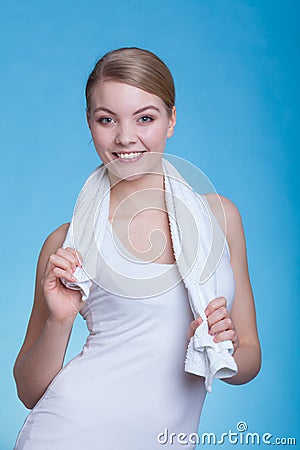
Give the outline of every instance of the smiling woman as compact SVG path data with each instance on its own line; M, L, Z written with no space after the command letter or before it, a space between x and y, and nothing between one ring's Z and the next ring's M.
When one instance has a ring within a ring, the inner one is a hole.
M118 450L152 450L161 448L159 437L166 429L174 436L191 436L196 433L206 392L206 375L185 370L184 361L187 345L192 348L198 329L206 330L200 348L208 343L228 345L239 373L226 379L223 365L218 377L231 384L247 383L260 369L260 348L257 334L254 303L248 272L244 236L239 213L231 201L222 197L227 223L226 231L223 219L218 213L219 197L212 195L205 196L205 210L216 222L226 245L214 270L218 281L214 298L209 299L201 315L194 317L189 303L190 297L179 267L179 260L170 226L173 221L165 202L166 177L163 164L163 155L167 139L173 135L176 119L174 83L168 67L150 51L134 48L125 48L110 52L97 63L86 85L87 120L96 150L102 162L99 183L94 184L92 194L96 194L108 179L109 193L101 198L107 205L108 212L101 230L97 230L97 215L92 215L87 227L80 229L80 238L84 238L91 226L97 241L102 232L101 248L104 258L100 271L106 283L101 284L85 270L85 264L95 256L91 245L83 256L77 251L73 238L74 221L61 226L48 236L41 250L37 268L35 298L25 340L13 368L20 399L31 410L17 438L15 450ZM64 359L72 327L78 311L86 321L90 333L81 353L63 367ZM86 219L90 205L88 194L91 185L87 182L81 193L86 203L80 201ZM182 441L171 440L165 447L175 449L182 448ZM191 210L187 212L191 222L188 234L192 233L192 222L200 218ZM144 293L137 295L132 288L137 277ZM116 292L116 276L111 276L112 268L118 276L122 274L122 284ZM188 197L200 203L200 197L192 191ZM189 448L195 448L194 441L190 441Z
M149 164L151 160L156 166L159 161L158 155L163 154L167 138L172 137L176 121L176 110L174 105L169 113L161 98L134 86L105 79L93 86L87 114L87 119L97 153L105 165L117 159L124 163L139 163L128 166L128 171L124 173L124 168L120 166L120 176L132 179L132 170L145 176L145 171L152 172L155 168L154 164ZM148 154L146 162L142 161L144 153L154 153L156 158L150 158Z

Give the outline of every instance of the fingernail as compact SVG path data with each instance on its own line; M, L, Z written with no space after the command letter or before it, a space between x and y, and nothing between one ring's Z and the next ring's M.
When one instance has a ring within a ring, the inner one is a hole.
M205 315L208 316L209 312L209 310L207 308L205 311Z

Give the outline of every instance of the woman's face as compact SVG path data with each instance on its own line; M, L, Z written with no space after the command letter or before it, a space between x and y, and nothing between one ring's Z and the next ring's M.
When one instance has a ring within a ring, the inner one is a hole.
M134 86L113 81L102 81L93 88L90 105L90 110L87 116L88 123L97 153L104 164L113 162L111 166L122 176L126 177L134 173L147 172L152 164L163 154L166 143L166 139L172 136L176 120L176 110L174 106L171 117L167 113L164 103L160 98Z

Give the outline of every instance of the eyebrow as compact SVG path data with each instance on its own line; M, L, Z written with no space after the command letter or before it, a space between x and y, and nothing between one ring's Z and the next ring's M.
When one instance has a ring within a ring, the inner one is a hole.
M150 109L153 109L157 111L158 112L160 112L160 109L157 107L153 105L148 105L146 106L141 108L134 112L133 115L136 115ZM105 107L99 106L101 107L97 107L94 111L94 113L100 110L101 110L113 115L117 115L116 113L109 109Z

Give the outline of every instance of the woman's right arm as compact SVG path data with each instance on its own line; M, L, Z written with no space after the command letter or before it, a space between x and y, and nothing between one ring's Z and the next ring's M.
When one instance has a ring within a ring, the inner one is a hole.
M24 342L17 357L13 371L19 398L27 408L32 409L44 393L52 380L62 368L65 355L73 324L77 314L83 305L80 292L66 288L58 278L63 277L69 281L74 281L72 275L79 263L75 250L70 248L65 249L61 248L66 236L69 224L64 224L51 233L45 241L41 250L37 264L35 292L33 306Z

